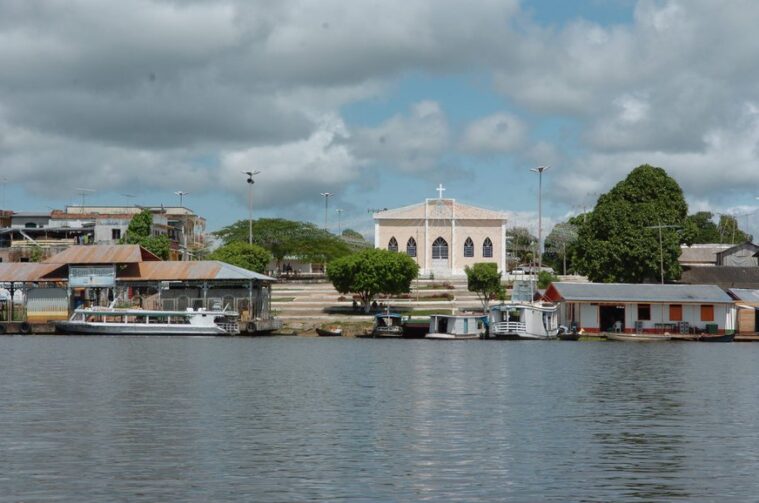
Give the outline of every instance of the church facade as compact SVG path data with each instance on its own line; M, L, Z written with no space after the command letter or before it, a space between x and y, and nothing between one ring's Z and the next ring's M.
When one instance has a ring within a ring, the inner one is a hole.
M441 198L427 199L422 203L374 213L375 231L375 247L406 254L415 259L423 276L433 275L437 278L465 276L464 268L479 262L497 263L499 271L505 272L506 258L506 214L459 203L454 199Z

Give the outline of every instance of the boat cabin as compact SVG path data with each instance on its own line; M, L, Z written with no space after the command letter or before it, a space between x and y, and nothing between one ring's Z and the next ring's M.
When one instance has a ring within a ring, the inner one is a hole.
M553 338L557 336L559 327L558 320L558 306L554 304L538 302L510 302L490 307L489 322L489 336L496 338L519 338L542 339Z
M486 333L487 321L487 317L482 315L432 315L430 318L429 333L425 337L432 339L475 339L483 337Z
M373 331L373 335L376 337L401 337L403 334L403 330L402 315L395 313L382 313L375 316Z

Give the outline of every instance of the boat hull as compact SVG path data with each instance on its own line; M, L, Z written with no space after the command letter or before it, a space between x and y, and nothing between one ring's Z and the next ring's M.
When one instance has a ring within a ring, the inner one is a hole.
M718 335L703 335L699 336L697 340L700 342L733 342L735 337L735 333L730 334Z
M229 335L225 330L215 326L195 326L188 324L177 325L141 324L132 323L128 324L102 323L63 321L54 323L57 333L85 335L146 335L159 336L164 335L168 336L187 335Z
M648 335L626 334L607 334L606 337L608 340L624 342L663 342L670 341L673 339L669 336L663 335L656 335L652 334Z
M481 339L480 335L476 334L456 335L453 334L435 333L425 335L425 339L440 340L468 340Z
M342 331L333 331L317 328L316 331L318 336L325 337L337 337L342 336Z

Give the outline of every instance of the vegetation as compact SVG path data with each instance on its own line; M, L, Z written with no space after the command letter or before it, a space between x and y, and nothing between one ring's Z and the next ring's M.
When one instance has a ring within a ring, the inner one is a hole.
M737 244L752 241L754 237L739 229L738 223L735 217L728 215L720 215L719 223L715 223L714 219L715 215L707 211L701 211L688 216L685 221L683 236L686 244L711 243L724 243Z
M531 234L527 228L523 227L516 227L507 230L506 235L508 243L507 248L509 255L515 259L518 264L531 263L534 257L534 252L537 247L537 238Z
M137 244L148 250L163 260L168 260L170 253L170 241L166 235L153 236L151 231L153 222L153 216L149 209L143 209L141 212L133 217L127 229L126 235L120 241L121 244Z
M30 262L38 263L42 261L44 257L44 255L42 247L36 244L34 244L31 251L29 259Z
M544 289L548 287L551 283L559 280L558 276L547 271L540 271L538 274L537 284L539 289Z
M327 268L327 276L339 293L346 294L353 293L358 295L365 312L369 312L370 305L375 296L379 294L387 294L391 295L409 292L411 283L418 273L418 267L414 260L407 255L374 248L361 251L357 253L333 260Z
M664 225L673 227L661 228L664 275L666 280L677 280L682 272L678 261L687 212L687 206L680 186L661 168L643 165L632 171L627 177L608 192L600 197L594 210L583 219L573 251L573 262L578 272L587 275L591 281L604 282L624 282L637 283L654 281L659 278L660 260L659 230L651 226Z
M241 242L232 242L215 249L209 256L209 260L218 260L224 262L253 271L261 273L265 272L267 266L272 259L271 253L259 246Z
M286 257L296 257L305 262L328 263L337 258L345 256L351 253L349 245L341 239L309 222L301 222L277 218L273 219L261 219L253 221L253 243L269 251L276 261L279 268ZM241 220L214 233L225 245L234 242L248 243L249 237L249 224L247 220Z
M467 277L467 287L468 291L476 293L478 298L482 304L485 311L487 312L490 300L504 295L504 290L501 284L501 274L496 263L475 263L472 267L466 266L465 270Z
M545 240L545 250L543 256L543 264L551 267L556 271L560 271L564 274L569 270L573 270L571 257L573 249L572 246L577 241L578 235L578 217L575 217L567 222L556 224Z

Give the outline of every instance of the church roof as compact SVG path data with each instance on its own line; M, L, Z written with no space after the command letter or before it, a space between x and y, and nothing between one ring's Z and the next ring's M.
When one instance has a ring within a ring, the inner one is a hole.
M430 199L424 202L398 208L386 210L374 213L373 218L376 220L405 220L410 219L417 220L421 220L425 219L425 204L427 208L426 216L430 219L440 218L441 219L450 219L453 212L456 220L507 220L507 215L503 212L490 210L470 205L459 203L452 199Z

